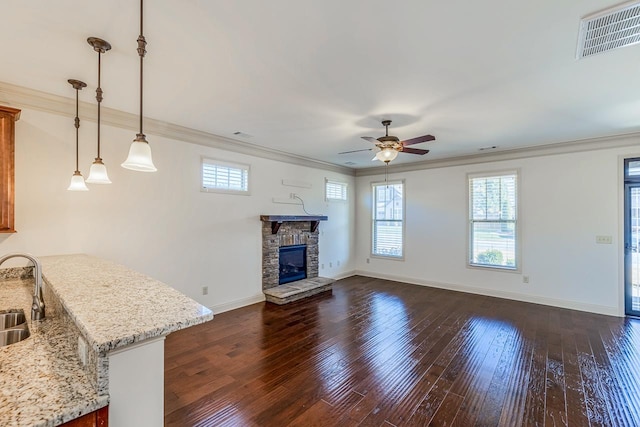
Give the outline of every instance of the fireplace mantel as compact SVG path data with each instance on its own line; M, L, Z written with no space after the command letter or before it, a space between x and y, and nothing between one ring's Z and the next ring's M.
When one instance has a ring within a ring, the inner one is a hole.
M292 216L290 215L260 215L260 220L264 222L271 222L271 228L272 234L276 234L280 227L283 222L311 222L310 232L315 232L318 226L320 221L324 221L328 220L328 216L316 215L299 216L297 215Z

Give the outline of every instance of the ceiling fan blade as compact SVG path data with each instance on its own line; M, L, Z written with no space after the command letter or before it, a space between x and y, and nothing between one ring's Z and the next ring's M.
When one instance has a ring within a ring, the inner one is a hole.
M412 148L406 148L406 147L401 150L401 152L412 154L414 154L423 155L429 153L429 150L418 149Z
M343 152L337 153L340 154L346 154L360 152L368 151L372 151L374 149L370 148L369 149L365 149L355 150Z
M361 138L373 143L377 143L379 142L376 138L370 137L364 136L366 137L361 137Z
M405 146L416 144L424 142L432 141L436 139L433 135L425 135L418 137L414 138L404 141L401 142L402 145Z

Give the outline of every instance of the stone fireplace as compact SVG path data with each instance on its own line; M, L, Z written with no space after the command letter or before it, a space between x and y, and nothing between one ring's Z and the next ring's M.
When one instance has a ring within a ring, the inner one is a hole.
M330 290L334 279L318 277L318 227L320 222L329 219L325 216L299 216L261 215L262 227L262 286L266 299L277 304L283 304L325 291ZM301 247L305 246L306 256L306 278L280 284L280 258L281 248L294 247Z

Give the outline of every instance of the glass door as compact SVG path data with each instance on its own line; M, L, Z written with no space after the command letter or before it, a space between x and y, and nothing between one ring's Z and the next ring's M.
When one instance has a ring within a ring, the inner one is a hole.
M640 159L626 159L625 162L625 304L626 314L636 316L640 316Z

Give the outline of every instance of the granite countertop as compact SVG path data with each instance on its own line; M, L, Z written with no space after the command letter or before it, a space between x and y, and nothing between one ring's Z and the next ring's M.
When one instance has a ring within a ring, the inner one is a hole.
M45 320L38 322L28 321L31 335L24 341L0 348L0 426L55 426L108 405L108 352L145 340L164 336L172 332L211 320L214 316L210 310L163 283L114 263L87 255L41 256L47 310ZM33 282L31 278L26 280L14 279L0 281L0 312L21 307L29 320ZM87 365L82 365L77 353L79 334L87 341L91 350Z
M213 312L174 289L161 282L112 262L87 255L64 255L41 257L45 282L49 285L91 346L99 352L106 352L148 339L166 335L172 332L205 322L213 318Z
M73 346L74 338L63 317L53 313L40 322L31 322L30 317L31 300L33 291L33 279L23 280L15 279L0 282L0 312L10 309L23 309L28 322L30 336L21 342L0 348L0 426L55 426L108 405L108 396L99 396L80 363Z

